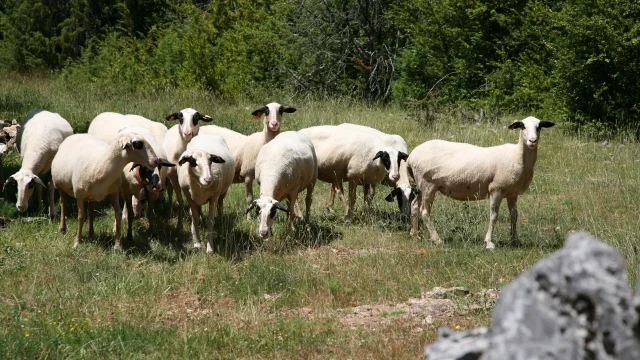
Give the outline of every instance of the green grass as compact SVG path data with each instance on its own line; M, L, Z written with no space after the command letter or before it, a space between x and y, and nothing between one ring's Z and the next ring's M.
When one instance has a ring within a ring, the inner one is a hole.
M338 309L367 304L397 304L416 297L435 286L466 286L474 292L503 286L543 257L561 247L569 231L586 230L622 251L633 284L639 262L636 235L639 231L637 195L640 189L640 146L635 143L599 143L566 135L562 125L543 131L535 175L529 191L519 200L520 219L518 226L522 246L510 247L506 203L502 209L494 237L498 247L495 251L484 250L482 241L488 225L488 201L459 202L437 195L433 212L437 228L446 245L430 246L424 225L421 240L408 237L408 224L401 222L396 206L383 200L391 189L379 186L372 211L363 214L360 190L355 221L346 225L339 202L333 215L323 209L328 196L328 185L321 183L316 187L310 229L299 226L295 233L285 234L285 216L278 217L273 239L264 242L255 238L256 223L244 220L243 186L234 184L225 203L224 231L218 251L213 256L191 249L190 233L175 231L175 209L162 209L163 225L154 239L142 220L134 224L134 241L124 253L111 250L113 213L106 204L98 207L95 239L88 239L77 251L72 249L76 212L69 215L68 234L57 233L57 225L42 221L30 222L15 213L13 205L0 199L0 212L15 219L0 231L0 356L4 358L168 358L419 358L424 345L436 339L438 326L467 328L490 324L489 311L460 312L453 318L417 328L399 323L375 330L342 326ZM435 137L487 146L516 141L516 134L504 128L512 120L529 114L506 115L497 123L472 123L445 112L435 115L436 121L424 122L417 114L396 106L368 106L344 99L325 100L264 97L259 103L242 100L229 104L199 92L173 91L142 95L104 93L90 85L80 89L70 89L45 78L5 78L0 93L0 118L20 118L39 107L60 113L79 131L85 131L91 118L103 111L136 113L158 120L178 109L192 107L212 115L214 123L247 133L261 130L261 123L250 120L250 112L264 103L274 100L299 109L285 118L283 131L322 124L361 123L404 136L411 148ZM5 158L4 179L19 168L19 155L10 152ZM390 319L401 315L392 311L382 315ZM302 309L309 309L314 316L304 317Z

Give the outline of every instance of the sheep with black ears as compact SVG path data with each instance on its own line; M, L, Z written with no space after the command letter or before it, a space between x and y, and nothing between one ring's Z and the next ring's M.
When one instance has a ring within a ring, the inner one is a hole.
M6 180L3 187L3 191L6 186L15 184L17 188L17 198L16 207L21 213L27 210L29 200L33 193L35 184L46 188L47 186L40 176L47 175L46 181L48 185L49 199L49 217L52 222L55 216L54 189L50 180L51 165L60 145L65 139L73 134L73 130L69 123L58 114L47 111L38 111L28 114L17 133L16 144L22 159L21 169Z
M253 182L255 175L256 160L261 148L280 134L283 113L293 113L297 110L291 107L287 107L277 103L270 103L252 112L252 117L257 120L264 114L264 124L263 131L255 133L243 138L237 133L225 128L215 127L203 127L207 133L219 135L224 137L233 153L236 164L236 171L234 183L245 183L245 196L247 207L253 202ZM251 214L247 213L247 219L251 219Z
M223 212L223 201L229 188L233 181L235 166L233 157L223 138L216 135L199 134L190 142L178 161L179 166L178 175L180 186L190 206L192 223L191 230L195 248L200 248L201 244L198 224L202 210L202 205L209 203L209 220L207 224L208 228L207 253L213 252L213 236L214 212L217 206L218 216L221 217Z
M414 149L407 160L407 171L411 185L421 190L421 195L412 207L410 235L418 235L418 211L420 211L430 233L431 242L442 243L431 218L431 209L436 191L457 200L469 201L490 198L490 218L489 227L485 238L486 248L491 249L495 247L492 241L492 234L502 199L506 197L510 212L511 232L511 241L517 241L516 225L517 221L517 198L526 191L532 181L534 166L536 162L539 139L541 129L555 126L552 122L542 121L531 116L521 121L516 121L509 125L509 129L521 129L518 144L507 144L485 148L468 144L436 140L427 141Z
M301 133L293 131L288 131L281 134L276 138L261 148L256 161L256 178L260 186L260 198L252 201L246 212L256 209L259 220L259 227L258 234L263 238L271 237L271 229L274 217L278 209L289 213L288 220L288 227L292 229L294 212L290 211L292 206L295 206L299 192L306 190L306 221L309 221L313 190L318 177L318 163L314 147L309 137ZM279 202L287 198L289 206L289 211Z
M332 126L325 125L303 129L299 131L309 136L314 146L318 161L318 179L332 184L334 188L341 189L344 181L349 182L349 203L346 207L348 220L352 219L356 196L357 185L370 185L379 183L387 174L390 181L398 181L400 177L399 166L402 160L406 160L408 155L387 145L376 136L370 134ZM370 196L365 196L365 205L369 207L371 200Z
M191 108L187 108L177 112L173 113L166 117L167 121L179 120L179 124L175 125L168 130L162 143L162 146L166 153L168 161L175 164L179 161L181 155L186 149L188 144L193 138L199 134L200 126L198 121L209 122L213 121L211 117ZM178 213L177 226L178 230L182 230L183 214L182 216L183 201L178 178L178 173L176 168L172 168L168 170L167 176L170 182L166 185L169 202L172 205L172 193L175 188L177 202L179 207Z
M122 213L119 200L120 194L122 169L130 162L141 164L151 170L159 165L159 160L153 149L143 136L134 132L121 132L107 144L96 137L88 134L78 134L70 136L64 140L52 162L51 168L53 183L60 193L61 214L60 231L66 232L66 194L77 198L78 214L78 229L73 248L78 247L81 241L82 229L85 219L85 201L89 201L89 236L93 236L93 210L94 202L108 198L114 209L116 225L115 230L115 248L120 247L120 238ZM131 198L125 198L127 210L132 218Z

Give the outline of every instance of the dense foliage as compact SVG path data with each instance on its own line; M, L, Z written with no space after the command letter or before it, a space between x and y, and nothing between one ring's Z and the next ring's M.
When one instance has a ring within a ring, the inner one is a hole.
M494 119L502 112L533 112L542 116L563 120L599 136L625 129L637 131L640 112L636 99L640 89L640 3L634 0L313 0L94 0L7 0L0 4L0 72L53 71L63 82L71 85L89 81L104 85L106 91L116 83L119 90L149 92L180 87L200 87L229 98L283 92L305 95L349 96L367 100L398 101L424 107L460 105L468 112Z

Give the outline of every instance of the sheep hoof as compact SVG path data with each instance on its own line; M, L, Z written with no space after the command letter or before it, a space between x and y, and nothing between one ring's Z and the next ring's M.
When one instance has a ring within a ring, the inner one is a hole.
M329 213L333 213L334 212L333 208L329 207L327 207L327 209Z
M79 247L79 242L77 239L74 243L73 248L76 249Z
M443 241L439 238L435 239L431 239L431 242L435 245L442 245L443 243Z
M212 253L213 253L213 249L210 244L207 244L206 254L207 252L207 254Z
M201 247L202 249L202 244L199 242L195 242L194 244L194 248L200 249Z
M413 229L411 229L409 234L410 236L410 237L414 238L418 236L419 234L419 232Z
M494 249L495 247L494 243L490 241L486 243L486 249Z

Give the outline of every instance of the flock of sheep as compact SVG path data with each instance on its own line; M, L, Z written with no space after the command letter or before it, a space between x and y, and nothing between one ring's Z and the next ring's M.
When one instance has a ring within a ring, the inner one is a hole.
M350 124L311 127L297 131L280 132L283 113L293 113L297 109L271 103L252 112L254 119L264 118L264 130L247 136L223 127L202 124L213 121L211 117L191 108L170 114L165 120L179 122L169 129L164 125L137 115L126 115L109 112L99 114L91 123L87 134L74 134L68 122L55 112L39 111L27 115L16 141L22 158L22 168L6 180L4 186L17 186L17 210L26 211L35 186L48 189L50 220L55 217L54 188L60 192L60 231L66 231L66 196L76 197L78 209L78 227L74 247L80 244L85 220L88 212L88 235L93 236L94 203L108 198L115 212L115 246L120 247L122 218L128 219L127 240L132 238L132 221L141 214L145 204L147 217L153 213L152 208L165 188L171 205L174 191L179 206L177 228L182 229L183 194L190 208L192 237L196 248L201 248L199 225L203 205L209 204L207 253L212 251L214 212L222 216L224 199L232 183L245 183L247 220L255 213L258 219L258 235L265 239L271 236L272 223L278 211L288 212L288 227L293 229L294 217L303 217L297 201L298 194L306 190L305 217L308 222L315 183L319 180L332 184L327 208L331 211L336 194L342 202L349 222L353 215L357 185L363 185L365 207L369 206L374 196L376 184L381 183L395 187L385 199L390 202L397 200L401 212L411 219L410 235L418 235L418 215L422 216L430 234L431 242L442 243L431 218L431 209L436 191L458 200L490 199L490 224L485 238L486 248L493 248L492 233L502 198L506 198L510 213L512 240L516 241L517 197L527 189L532 179L541 129L555 124L532 117L511 123L508 129L521 129L518 143L484 148L468 144L436 140L427 141L409 152L406 142L400 136L387 134L369 127ZM261 197L253 199L253 180L259 183ZM343 195L343 182L348 182L349 202ZM126 213L121 211L121 199L125 199ZM287 208L280 202L287 199Z

